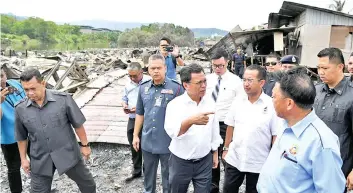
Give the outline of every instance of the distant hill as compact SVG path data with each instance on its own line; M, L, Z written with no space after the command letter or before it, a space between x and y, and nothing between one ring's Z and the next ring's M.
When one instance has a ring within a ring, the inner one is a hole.
M68 23L71 25L80 25L91 26L97 28L108 28L106 29L125 31L126 29L137 28L135 27L140 27L143 25L147 25L150 23L129 22L107 21L109 20L81 20L83 21L65 22L56 22L57 24L61 24ZM224 36L228 33L227 31L215 28L192 28L190 29L194 32L194 36L197 38L202 37L210 37L214 35ZM12 16L19 20L23 20L28 18L29 17L23 16L18 16L11 13L3 13L6 15Z
M214 35L224 36L229 32L227 31L215 28L191 28L191 29L194 33L194 35L196 38L201 37L212 37L210 36Z
M12 13L0 13L2 14L14 17L18 20L24 20L28 18L29 17L23 16L18 16Z
M130 29L142 26L143 25L148 25L148 23L129 22L107 21L109 20L81 20L83 21L65 22L57 22L55 23L61 24L68 23L71 25L82 25L91 26L97 28L105 28L113 30L118 30L123 31L126 29Z

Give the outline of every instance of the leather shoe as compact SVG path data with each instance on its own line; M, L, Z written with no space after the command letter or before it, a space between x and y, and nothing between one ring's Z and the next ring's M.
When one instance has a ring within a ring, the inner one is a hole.
M211 190L210 192L213 193L219 193L219 187L217 185L213 184L212 183Z
M138 178L140 178L142 176L141 173L137 173L139 174L133 174L129 177L125 179L125 182L130 182L135 179Z

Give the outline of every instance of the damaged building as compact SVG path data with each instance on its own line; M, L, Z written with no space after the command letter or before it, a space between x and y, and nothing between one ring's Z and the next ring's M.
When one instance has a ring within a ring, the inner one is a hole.
M352 51L353 15L321 8L311 6L292 2L284 1L278 13L269 13L267 26L263 27L258 30L241 30L239 26L233 29L210 49L207 52L208 56L214 49L222 47L227 50L230 55L239 47L244 49L250 63L264 64L264 56L275 52L280 55L295 54L300 58L301 64L310 68L315 69L317 64L317 58L315 57L320 50L327 47L336 47L341 49L344 54L346 61Z

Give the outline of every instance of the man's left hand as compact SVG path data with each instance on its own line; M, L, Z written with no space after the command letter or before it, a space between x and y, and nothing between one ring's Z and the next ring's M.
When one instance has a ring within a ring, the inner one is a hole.
M173 49L172 55L175 57L177 57L179 54L179 48L176 44Z
M218 167L219 160L218 155L217 149L216 152L213 153L213 167L212 168L214 169Z
M348 176L347 179L346 185L348 190L353 190L353 169Z
M91 154L91 148L89 147L81 147L81 153L83 156L85 160L89 160L89 158Z

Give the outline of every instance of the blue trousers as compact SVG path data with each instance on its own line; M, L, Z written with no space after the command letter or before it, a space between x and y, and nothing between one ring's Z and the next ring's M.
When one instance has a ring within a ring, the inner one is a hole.
M161 171L162 179L163 193L169 193L169 175L168 162L170 155L170 153L166 154L153 154L149 152L142 150L143 159L144 163L144 193L156 193L156 182L157 172L159 161L161 164Z

